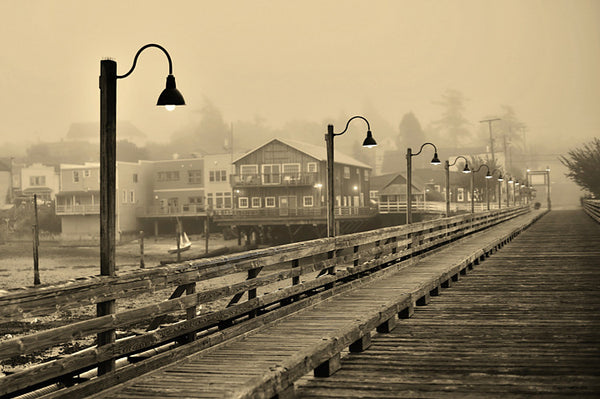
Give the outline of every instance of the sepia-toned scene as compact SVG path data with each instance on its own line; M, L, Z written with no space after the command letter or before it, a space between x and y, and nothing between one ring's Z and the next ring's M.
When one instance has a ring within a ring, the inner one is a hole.
M0 398L45 398L592 398L600 396L600 52L600 2L593 0L501 1L487 0L415 1L407 0L203 1L125 1L26 0L1 2L3 49L0 59L0 355Z

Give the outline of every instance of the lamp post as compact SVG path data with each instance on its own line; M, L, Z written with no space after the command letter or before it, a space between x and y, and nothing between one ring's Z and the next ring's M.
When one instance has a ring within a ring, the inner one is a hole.
M489 198L488 191L488 180L493 176L490 174L490 170L487 164L481 164L477 169L473 170L472 169L471 178L471 213L474 213L474 181L475 173L479 171L482 167L486 167L487 171L485 178L485 192L487 204L487 209L489 212L490 208Z
M495 165L494 144L494 142L492 132L492 122L501 120L501 118L490 118L492 119L481 120L480 123L482 123L487 122L489 127L490 143L490 147L492 159L492 164Z
M503 180L502 174L500 173L497 179L498 183L498 208L500 211L501 207L501 192L502 186L501 188L501 183ZM499 169L495 169L489 174L492 176L494 175L496 171L500 172L500 170Z
M506 201L507 203L507 207L510 207L510 199L509 184L513 184L514 182L513 178L511 177L509 177L508 181L507 179L506 187L507 197ZM513 195L514 197L514 192Z
M546 168L546 173L547 193L547 200L548 210L551 210L551 204L550 185L550 168L548 165Z
M361 119L365 121L367 125L367 135L363 143L363 147L371 148L377 145L377 144L372 135L369 123L363 116L353 116L347 121L345 129L339 133L334 133L334 126L330 124L328 127L327 134L325 135L325 139L327 147L327 188L328 199L327 203L328 207L327 218L327 227L328 237L332 237L336 236L335 214L334 213L335 205L334 180L334 138L345 133L348 129L350 122L355 119Z
M446 217L448 217L450 212L450 185L449 181L450 177L450 172L449 167L455 165L457 161L461 158L465 160L465 166L462 173L469 173L471 172L468 166L468 160L463 156L457 156L451 164L447 159L445 162L446 182L445 180L446 186Z
M157 105L164 105L168 110L172 110L176 106L185 104L183 97L176 88L175 79L172 73L172 62L170 56L162 46L155 44L147 44L139 49L135 56L131 69L125 75L117 75L117 62L109 59L101 60L101 71L99 83L100 93L100 268L101 275L115 276L115 237L116 173L116 97L117 79L123 79L130 75L135 68L140 53L147 48L152 47L160 48L168 58L169 72L166 82L166 87L158 98ZM97 304L97 315L101 316L115 312L115 301L111 300ZM98 345L104 345L115 341L115 330L98 334ZM115 369L114 359L99 364L98 369L100 375Z
M433 143L427 142L422 144L418 152L412 155L412 149L409 147L406 154L407 164L406 192L407 197L407 201L406 216L407 214L406 223L408 224L412 224L412 157L417 156L421 153L423 149L426 145L431 145L434 149L434 155L430 163L433 165L438 165L441 163L438 157L437 147Z

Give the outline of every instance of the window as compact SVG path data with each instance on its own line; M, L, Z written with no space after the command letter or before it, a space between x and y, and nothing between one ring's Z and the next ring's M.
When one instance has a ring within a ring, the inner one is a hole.
M370 199L377 200L378 194L378 190L371 190L370 189L369 194Z
M214 205L213 198L213 194L211 193L207 193L207 206L209 207L213 207Z
M457 201L461 202L464 201L464 188L458 188L457 191Z
M260 208L262 202L260 197L252 197L252 202L251 204L252 208Z
M312 207L313 205L313 197L311 196L303 196L303 206L306 207Z
M258 165L241 165L240 168L240 174L243 175L247 175L258 174Z
M189 197L188 199L188 203L191 204L195 204L202 205L203 201L203 197L197 196L195 197Z
M224 204L223 204L225 208L231 208L232 206L232 197L230 192L226 192L228 193L224 193Z
M122 190L122 203L127 203L127 190Z
M135 194L134 190L130 190L129 193L129 202L133 204L135 203Z
M262 167L262 174L263 184L281 184L280 165L278 164L263 164Z
M211 170L213 171L209 171L209 181L212 182L226 182L227 180L227 171L225 170Z
M217 193L216 194L216 208L219 209L223 208L224 201L223 198L223 193L221 192Z
M239 208L248 208L248 197L239 197L238 200L238 204Z
M364 181L369 181L369 170L364 170Z
M317 163L315 162L311 162L307 163L307 172L312 173L316 173L317 171Z
M350 177L350 167L344 165L343 174L344 179L349 179Z
M72 172L73 178L73 182L77 183L78 181L79 183L79 171L74 171Z
M188 183L191 184L202 184L202 170L189 170L188 173Z
M84 170L84 177L90 177L91 173L89 169L85 169L87 170Z
M265 200L265 207L270 208L274 207L276 206L275 197L266 197Z
M137 183L138 181L138 174L136 173L137 174L133 174L132 177L133 183Z
M45 184L45 176L30 176L30 186L44 186Z
M157 172L157 180L162 182L169 181L178 181L179 179L179 171L159 171L161 172Z
M440 192L441 192L441 188L440 185L434 185L434 187L435 191Z

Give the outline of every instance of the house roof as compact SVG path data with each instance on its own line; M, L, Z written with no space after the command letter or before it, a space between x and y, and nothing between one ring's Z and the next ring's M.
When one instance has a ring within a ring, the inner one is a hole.
M326 146L318 146L311 144L289 139L274 138L241 156L233 160L234 163L242 159L251 153L275 141L278 141L310 156L320 161L326 161L327 159ZM334 150L334 163L339 164L343 164L351 166L355 166L367 169L372 169L370 166L347 155Z
M382 175L370 177L370 186L371 190L376 190L381 195L391 195L406 194L406 180L405 176L399 173L390 173ZM413 194L419 194L423 192L424 188L423 184L413 178L412 181L412 186Z

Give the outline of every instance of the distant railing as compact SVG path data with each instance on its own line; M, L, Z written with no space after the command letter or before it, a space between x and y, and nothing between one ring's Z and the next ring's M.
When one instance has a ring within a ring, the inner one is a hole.
M273 185L292 186L299 186L303 185L308 186L312 186L320 182L318 181L319 175L315 172L295 172L293 173L283 173L261 174L253 174L231 175L231 183L233 187Z
M276 219L281 218L300 217L325 218L327 214L326 207L275 207L271 208L246 208L224 209L217 209L213 211L216 218L271 218ZM377 208L361 207L335 207L335 214L339 216L371 216L377 213Z
M81 204L79 205L56 205L56 215L78 215L99 214L100 212L100 204Z
M94 276L54 284L0 291L0 323L16 323L73 311L80 316L57 327L46 330L33 330L24 335L3 338L0 342L0 363L18 357L31 357L44 351L59 350L74 340L87 338L89 343L73 353L62 353L43 363L39 363L0 377L0 397L29 394L33 389L46 394L56 390L51 397L84 397L195 352L249 331L351 287L347 282L453 241L467 234L484 229L528 212L530 207L514 207L502 210L463 215L345 235L300 242L217 257L143 269L131 272L119 272L118 276ZM96 316L95 304L112 300L117 301L115 314ZM116 330L120 333L115 341L96 345L92 343L96 335ZM97 377L97 365L116 360L116 370Z
M582 201L582 205L586 213L597 222L600 223L600 200L596 199L583 199Z
M445 202L432 201L430 202L413 202L412 207L413 211L445 213L446 207ZM388 213L401 213L406 212L406 201L387 201L385 202L379 202L378 205L379 213L385 214ZM466 211L470 212L471 208L471 202L452 202L450 205L450 212ZM476 202L473 209L477 212L482 212L487 211L487 203ZM490 203L490 210L498 209L498 203Z
M206 215L206 208L204 205L194 204L182 204L184 205L170 206L162 206L158 205L154 206L140 207L136 209L136 217L148 217L171 216L200 215Z

